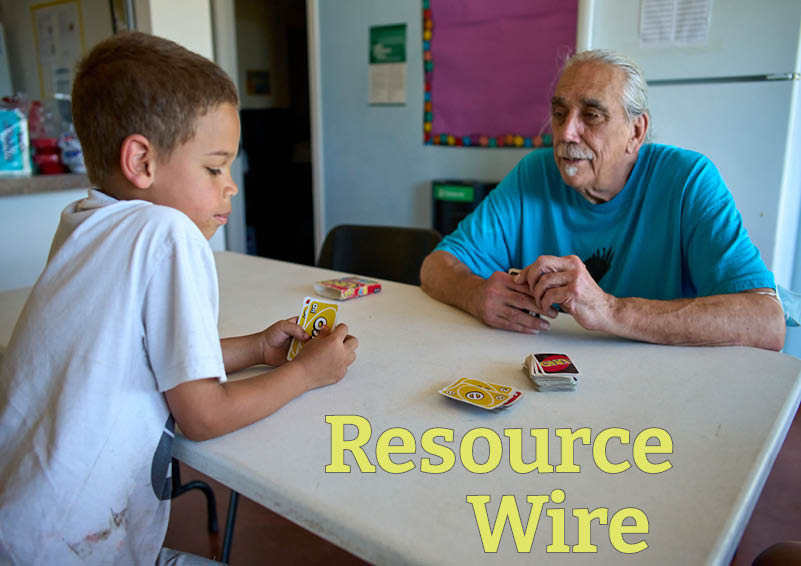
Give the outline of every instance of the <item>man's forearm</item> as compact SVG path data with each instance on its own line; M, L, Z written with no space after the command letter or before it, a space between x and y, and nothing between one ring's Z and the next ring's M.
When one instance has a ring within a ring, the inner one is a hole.
M435 299L460 309L473 315L478 316L473 304L473 300L482 284L483 280L474 274L463 264L446 251L436 251L426 257L421 267L420 277L422 289L430 296Z
M785 328L781 305L774 299L763 294L748 292L664 301L629 298L616 299L610 316L603 330L628 338L656 343L676 345L742 345L779 351L784 345Z
M421 269L421 283L424 291L433 298L461 309L477 318L489 326L517 332L532 334L549 329L549 323L538 317L531 316L530 312L536 312L536 306L526 284L516 284L511 276L501 271L494 272L487 280L472 273L468 267L449 253L442 251L435 251L426 258Z

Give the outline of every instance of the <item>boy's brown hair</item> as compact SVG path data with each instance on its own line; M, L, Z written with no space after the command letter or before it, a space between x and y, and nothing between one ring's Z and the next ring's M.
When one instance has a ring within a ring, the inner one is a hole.
M173 150L193 138L198 119L220 104L227 103L237 107L239 102L236 88L226 73L213 62L166 39L139 32L123 32L98 43L79 63L72 91L72 109L74 125L83 150L84 158L91 181L102 188L111 173L119 167L121 144L127 136L137 133L146 137L157 148L160 159L168 157Z

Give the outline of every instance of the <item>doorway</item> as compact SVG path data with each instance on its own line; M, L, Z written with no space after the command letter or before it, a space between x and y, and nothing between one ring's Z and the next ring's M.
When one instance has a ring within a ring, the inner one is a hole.
M311 265L315 262L309 93L306 2L295 0L234 0L238 76L241 102L242 150L246 157L243 177L247 242L247 253L280 260Z

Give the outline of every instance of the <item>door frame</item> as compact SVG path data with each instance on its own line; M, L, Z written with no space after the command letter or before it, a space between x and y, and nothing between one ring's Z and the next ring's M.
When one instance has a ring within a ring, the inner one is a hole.
M309 78L311 142L314 255L316 260L325 237L325 225L324 174L321 83L320 72L320 55L319 0L306 0L307 18L307 41ZM234 0L210 0L213 34L214 56L216 61L230 76L239 89L238 76ZM234 207L226 230L228 250L246 253L246 245L245 196L242 167L240 154L232 168L232 174L240 189L240 198L233 201Z
M307 29L310 109L312 175L312 195L315 261L318 256L326 235L325 228L325 188L322 106L322 87L320 61L320 39L319 0L306 0L307 18Z

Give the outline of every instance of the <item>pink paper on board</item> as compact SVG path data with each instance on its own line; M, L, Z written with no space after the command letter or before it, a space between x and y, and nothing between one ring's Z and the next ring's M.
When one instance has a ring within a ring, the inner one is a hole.
M431 125L430 132L433 137L445 134L459 138L467 136L536 136L547 129L550 111L550 99L562 60L575 49L577 20L577 0L507 0L491 2L484 0L429 0L431 24L430 57L433 66L425 74L430 92Z

